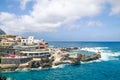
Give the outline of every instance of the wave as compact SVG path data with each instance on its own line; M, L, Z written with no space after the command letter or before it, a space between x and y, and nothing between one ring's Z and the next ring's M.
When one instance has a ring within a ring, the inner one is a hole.
M102 50L99 49L101 56L100 60L104 61L115 60L119 60L119 58L118 58L120 55L120 53L118 52L112 52L111 50L107 50L101 49Z
M103 51L106 49L110 49L107 47L94 47L88 48L90 47L87 47L79 49L82 50L91 52L95 52L95 53Z
M96 62L106 61L113 60L119 60L118 56L119 57L120 56L120 52L113 52L108 48L110 47L89 47L91 48L86 47L81 49L82 50L83 50L91 52L95 52L95 53L99 52L101 54L101 58L98 60L91 61L87 62L81 62L82 64Z
M116 57L119 56L120 56L119 54L111 53L101 53L101 57L100 60L105 61L114 60L118 60L120 59Z
M53 66L52 68L54 69L59 68L63 68L66 67L64 66L68 64L61 64L62 65Z
M96 62L101 62L101 60L92 60L94 61L82 62L80 63L83 64L84 64Z

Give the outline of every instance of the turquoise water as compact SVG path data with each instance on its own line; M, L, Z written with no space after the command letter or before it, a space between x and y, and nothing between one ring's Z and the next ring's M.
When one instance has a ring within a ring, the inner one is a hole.
M95 53L93 52L91 52L80 50L79 49L77 50L72 51L68 54L72 55L77 54L81 54L91 56Z
M68 65L61 65L55 68L40 70L36 70L26 71L16 72L0 73L2 75L9 77L13 80L120 80L120 42L49 42L49 45L51 45L55 47L79 47L83 48L85 47L90 48L97 49L101 51L102 58L99 60L91 62L85 62L87 63L82 62L81 65L74 66Z

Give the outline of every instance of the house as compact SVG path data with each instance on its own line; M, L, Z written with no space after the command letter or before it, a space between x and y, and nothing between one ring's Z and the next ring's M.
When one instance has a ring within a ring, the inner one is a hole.
M8 39L2 39L0 43L1 46L11 46L16 44L16 41L11 39L6 40Z
M34 41L34 37L33 36L29 36L28 39L21 39L21 44L24 45L33 45Z
M16 41L21 42L22 36L16 36L15 39Z
M17 36L5 34L2 34L1 37L3 39L11 38L15 38Z

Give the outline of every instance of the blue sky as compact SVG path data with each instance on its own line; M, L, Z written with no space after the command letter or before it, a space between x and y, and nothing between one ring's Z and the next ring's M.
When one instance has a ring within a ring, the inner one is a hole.
M20 35L27 37L27 36L32 35L36 37L37 38L43 38L48 41L120 41L120 0L0 0L0 28L4 30L5 32L9 34Z

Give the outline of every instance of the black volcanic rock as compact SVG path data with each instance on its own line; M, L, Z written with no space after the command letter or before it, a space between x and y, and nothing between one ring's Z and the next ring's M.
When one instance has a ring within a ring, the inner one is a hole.
M1 76L0 74L0 80L6 80L6 77L5 76Z
M101 55L98 53L96 53L91 56L82 55L81 61L89 61L96 60L101 58Z
M0 31L0 35L5 34L6 34L1 28Z
M29 63L29 67L32 68L36 68L40 67L40 61L32 61Z
M80 59L78 58L69 58L70 62L71 60L70 64L75 65L79 65L80 63Z

